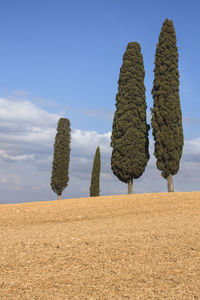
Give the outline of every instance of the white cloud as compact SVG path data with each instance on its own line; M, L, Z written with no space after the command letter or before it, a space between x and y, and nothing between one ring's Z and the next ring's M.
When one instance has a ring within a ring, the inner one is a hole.
M6 160L15 161L33 160L34 158L34 154L31 154L17 155L16 156L10 155L7 153L9 152L2 149L0 149L0 157L1 157Z
M183 152L184 150L184 154L189 155L190 159L194 158L194 157L198 156L200 160L200 138L196 138L191 140L186 140L184 144L185 144L184 147Z
M61 116L53 114L39 108L28 100L24 101L13 101L0 98L0 159L1 163L0 174L0 187L1 191L0 202L17 202L43 200L51 200L56 199L56 195L51 191L50 184L51 169L52 165L53 145L56 132L57 122ZM71 156L69 171L70 175L69 185L65 190L63 196L67 198L74 197L89 196L89 191L92 167L96 147L100 145L101 155L101 194L122 194L127 192L127 186L116 178L111 171L110 162L112 149L110 145L110 140L111 132L100 134L95 131L86 131L79 129L72 129ZM199 175L200 167L200 138L185 141L183 155L178 175L174 176L175 190L185 191L190 190L198 190L200 185L200 179ZM162 177L156 167L156 161L153 155L153 141L151 138L150 143L150 153L151 157L144 173L138 180L134 181L134 191L138 193L141 192L158 192L167 191L167 183Z
M13 187L13 183L16 186L21 186L23 185L23 181L21 177L19 175L15 174L11 174L7 175L0 175L0 182L4 184L10 184L12 181L12 189Z
M34 104L27 100L21 101L13 101L2 98L0 98L0 125L6 125L9 129L11 124L11 129L13 124L17 125L17 128L21 127L23 123L27 125L25 126L31 127L29 126L44 127L48 126L50 127L54 127L59 117L57 114L51 114L37 107Z
M90 150L91 148L96 150L97 145L98 146L102 146L100 147L104 149L102 150L107 153L109 152L108 145L105 145L109 138L110 140L111 132L106 133L102 134L99 134L95 131L84 131L79 129L75 129L72 133L72 145L75 149L76 148L82 147Z

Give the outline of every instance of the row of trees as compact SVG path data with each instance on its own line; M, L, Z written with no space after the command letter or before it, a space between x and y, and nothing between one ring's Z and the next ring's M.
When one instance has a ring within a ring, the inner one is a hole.
M143 174L149 159L149 139L148 137L150 126L146 121L146 111L147 107L145 99L145 91L144 78L145 74L140 45L136 42L132 42L127 45L126 51L123 56L123 63L120 71L118 85L118 92L116 96L116 109L113 121L111 140L112 153L111 160L111 168L114 174L119 180L128 184L128 193L133 193L133 179L137 179ZM169 193L174 191L172 176L178 172L184 142L183 137L182 118L179 94L178 50L176 43L176 34L172 21L166 19L163 24L156 49L154 75L152 94L154 101L153 107L151 110L151 123L154 140L154 154L157 160L156 164L162 175L167 180ZM52 170L51 185L54 192L60 197L69 180L68 172L70 149L70 123L68 119L61 118L58 123L57 133L55 138L53 166ZM90 196L99 196L100 158L100 148L98 147L95 154L91 179Z
M52 167L51 186L52 190L58 195L58 199L60 201L63 190L67 187L69 179L69 169L70 153L71 149L70 147L71 141L71 137L70 132L71 134L70 121L66 118L60 118L58 122L57 131L55 139L54 148L54 155ZM91 179L90 196L99 196L100 192L100 149L101 148L97 147L96 152L94 158Z
M148 132L150 127L146 122L146 107L145 96L144 75L145 75L140 45L135 42L128 44L123 57L123 64L120 70L118 85L118 93L116 96L116 109L113 122L111 141L112 150L111 167L115 175L123 182L128 183L128 193L132 193L133 179L139 178L143 173L149 159L148 143ZM157 160L156 164L162 175L168 181L168 191L173 193L174 189L172 176L178 173L183 144L183 137L182 118L179 94L178 52L176 42L176 34L172 21L166 19L163 24L157 46L155 58L154 79L152 93L154 101L153 108L151 111L152 117L151 122L155 144L154 145L154 154Z

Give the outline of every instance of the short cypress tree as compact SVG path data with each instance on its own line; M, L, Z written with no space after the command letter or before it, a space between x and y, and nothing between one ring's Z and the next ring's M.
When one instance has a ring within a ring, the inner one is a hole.
M128 193L133 193L133 179L139 178L143 173L149 159L149 155L148 146L149 146L148 133L150 127L146 122L146 108L144 79L145 73L143 63L143 58L141 52L141 48L139 44L135 42L130 42L127 47L123 57L123 63L120 72L118 84L118 92L116 96L116 109L113 121L111 140L112 152L111 163L111 167L114 174L119 180L128 184Z
M161 175L168 181L168 191L173 193L174 189L172 175L175 175L179 169L179 165L182 154L182 150L184 141L182 123L182 118L179 94L179 82L178 59L178 51L176 43L176 34L172 21L166 19L163 23L157 46L155 58L154 79L152 93L154 101L152 112L152 118L151 123L152 125L155 144L154 154L157 160L157 168L162 171Z
M70 152L70 133L71 131L70 126L70 122L68 119L64 118L60 118L58 122L57 131L57 133L55 138L54 149L54 155L52 167L51 186L53 191L58 195L58 199L61 199L61 196L63 191L68 184L69 179L68 168L69 170Z
M100 149L101 148L97 147L96 152L94 157L92 173L91 177L90 194L91 197L98 196L100 195L100 162Z

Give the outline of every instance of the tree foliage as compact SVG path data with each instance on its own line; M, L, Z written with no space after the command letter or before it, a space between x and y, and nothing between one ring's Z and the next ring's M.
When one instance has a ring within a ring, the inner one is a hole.
M113 122L111 140L112 152L111 163L111 167L114 174L120 180L126 183L140 177L143 173L149 159L149 153L148 148L149 144L148 137L148 132L150 127L146 122L146 108L144 79L145 73L143 63L143 58L141 52L141 48L139 44L135 42L130 42L127 46L126 50L123 56L123 63L120 71L118 85L118 92L116 96L116 109Z
M70 157L70 133L71 131L70 126L70 122L68 119L64 118L60 118L58 122L57 131L56 138L55 136L54 151L54 155L52 167L51 185L52 189L56 194L60 196L65 188L68 184L69 178L69 173L68 173Z
M100 194L100 161L100 149L101 148L97 147L94 158L92 172L91 179L90 192L90 196L92 197L101 195Z
M155 144L154 154L157 159L157 168L162 171L161 175L165 178L178 172L180 159L182 155L183 141L182 117L179 94L179 82L178 59L178 51L176 43L176 34L172 21L166 19L163 23L157 46L155 59L154 78L152 93L154 101L152 112L152 118L151 123L152 125Z

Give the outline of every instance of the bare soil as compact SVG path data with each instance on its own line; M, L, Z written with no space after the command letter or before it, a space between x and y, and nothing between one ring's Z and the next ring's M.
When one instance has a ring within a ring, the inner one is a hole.
M178 299L185 300L200 299L200 192L191 192L187 193L165 193L126 195L60 200L58 201L0 205L0 299L56 300L63 299L134 299Z

